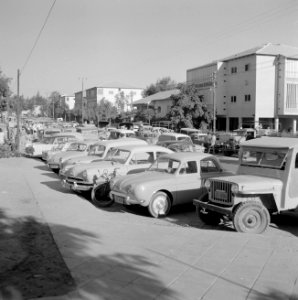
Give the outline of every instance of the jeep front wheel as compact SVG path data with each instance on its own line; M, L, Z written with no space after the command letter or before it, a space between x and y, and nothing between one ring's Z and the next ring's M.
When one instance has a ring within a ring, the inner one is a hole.
M233 223L236 231L246 233L262 233L266 230L269 225L270 221L270 216L268 211L266 207L261 203L254 201L249 201L243 202L236 208L233 218Z

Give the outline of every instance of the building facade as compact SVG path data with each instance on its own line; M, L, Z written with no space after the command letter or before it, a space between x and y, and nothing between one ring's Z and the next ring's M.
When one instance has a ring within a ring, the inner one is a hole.
M233 130L242 127L269 128L281 131L286 131L297 132L298 106L298 48L276 44L267 44L209 64L188 70L186 75L188 84L196 84L210 109L214 111L216 116L216 130Z
M96 108L102 99L110 101L113 105L117 106L119 111L131 111L133 104L133 102L142 98L143 88L137 88L121 85L111 85L102 86L89 88L84 91L82 97L82 91L75 93L75 105L79 111L82 110L83 112L83 119L86 120L94 119L96 112ZM122 107L120 107L119 103L123 103ZM83 103L81 102L83 98Z
M67 105L70 110L74 109L75 103L75 96L60 95L62 96L60 97L63 102Z

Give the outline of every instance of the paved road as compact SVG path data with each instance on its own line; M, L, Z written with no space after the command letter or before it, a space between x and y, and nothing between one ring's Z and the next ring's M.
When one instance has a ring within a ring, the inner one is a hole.
M106 209L97 209L86 199L61 188L58 176L48 170L44 163L38 160L20 158L0 161L1 193L13 201L3 203L6 214L16 218L20 216L32 214L36 217L47 221L62 255L77 284L77 289L69 294L59 297L46 299L108 299L115 300L152 299L185 300L192 299L298 299L298 217L290 215L280 220L277 224L273 223L265 234L259 235L241 234L234 231L230 224L222 224L217 227L204 226L196 216L192 206L174 210L166 219L152 219L144 209L127 209L117 205ZM235 168L235 160L225 159L225 167ZM17 178L19 182L18 190L15 186ZM34 212L28 207L36 207ZM17 176L13 178L14 171Z

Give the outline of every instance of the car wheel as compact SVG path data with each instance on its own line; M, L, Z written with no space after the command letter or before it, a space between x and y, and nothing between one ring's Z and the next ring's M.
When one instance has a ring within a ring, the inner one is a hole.
M198 216L201 220L204 223L208 225L217 225L220 223L221 219L221 215L215 212L207 210L203 210L200 206L196 206L196 211Z
M93 204L98 207L107 207L112 205L114 201L114 200L109 197L110 187L109 183L104 183L102 184L97 186L92 189L91 195L91 199Z
M150 214L155 218L157 218L165 216L169 213L171 206L171 202L167 194L163 192L158 192L153 195L148 207L149 211Z
M254 201L247 201L241 203L236 209L233 218L233 223L236 231L246 233L262 233L266 230L269 225L270 221L270 215L266 207L261 203Z

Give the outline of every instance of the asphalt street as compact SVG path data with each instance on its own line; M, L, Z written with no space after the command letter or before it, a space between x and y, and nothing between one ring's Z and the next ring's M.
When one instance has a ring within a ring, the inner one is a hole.
M170 300L219 299L298 299L298 217L293 213L277 218L266 232L260 235L243 234L235 232L230 223L224 223L214 227L204 225L197 217L193 206L175 208L168 217L160 219L151 218L145 209L137 208L128 208L118 205L103 209L96 208L85 198L61 187L59 176L50 171L42 161L28 158L0 159L0 170L2 202L1 209L8 217L18 219L25 216L35 217L37 221L47 222L60 252L76 283L76 289L67 294L56 297L49 297L45 299L129 299L166 299ZM236 158L222 158L223 166L234 171L236 167Z

